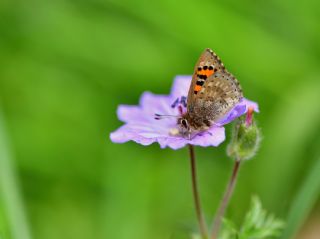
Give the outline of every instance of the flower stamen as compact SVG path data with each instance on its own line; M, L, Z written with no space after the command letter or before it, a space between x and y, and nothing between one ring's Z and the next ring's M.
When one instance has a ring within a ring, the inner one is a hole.
M187 97L185 96L180 96L182 97L178 97L171 106L171 108L174 108L178 106L179 105L181 105L186 108L187 106Z

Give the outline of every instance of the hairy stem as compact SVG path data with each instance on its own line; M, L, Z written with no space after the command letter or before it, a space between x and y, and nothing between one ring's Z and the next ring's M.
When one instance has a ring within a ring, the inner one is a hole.
M196 165L196 161L195 157L194 148L192 145L188 145L189 149L191 167L192 185L193 194L194 198L195 208L197 216L199 227L200 232L203 239L207 239L208 237L207 227L205 222L201 207L200 199L198 189L197 182Z
M219 233L219 231L223 217L224 217L225 211L227 207L234 190L235 185L237 180L237 177L239 170L241 160L237 159L234 164L233 171L228 184L222 200L218 209L212 225L212 228L211 239L216 239Z

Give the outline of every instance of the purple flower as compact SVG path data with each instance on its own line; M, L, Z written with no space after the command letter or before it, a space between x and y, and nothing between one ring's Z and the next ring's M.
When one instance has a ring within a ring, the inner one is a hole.
M116 143L124 143L131 140L143 145L149 145L155 142L159 143L161 148L169 147L173 149L180 149L188 144L197 145L204 147L211 146L217 146L225 140L225 130L223 126L238 117L246 113L249 107L253 107L254 111L258 112L258 107L257 103L244 99L240 102L218 122L207 131L199 133L190 139L189 139L178 134L179 131L177 123L177 118L170 117L159 120L155 120L155 114L157 113L165 115L180 115L178 107L171 108L172 103L177 99L187 95L191 80L191 76L176 76L170 95L156 95L149 92L142 93L139 106L121 105L117 109L118 118L126 124L110 134L111 140Z

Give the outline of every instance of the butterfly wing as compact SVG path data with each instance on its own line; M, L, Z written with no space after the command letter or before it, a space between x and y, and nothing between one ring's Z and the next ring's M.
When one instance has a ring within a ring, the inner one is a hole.
M201 125L202 123L208 124L208 122L216 122L234 107L243 97L241 88L238 82L233 75L226 71L219 58L212 52L210 57L208 54L210 51L206 50L200 58L197 64L202 68L201 72L196 65L195 73L193 76L191 85L189 90L187 108L190 116ZM203 75L208 72L203 72L203 69L211 63L217 70L205 77ZM199 70L202 74L199 74Z
M211 49L207 48L201 55L198 61L195 66L194 73L192 77L192 81L189 89L187 103L189 105L196 98L199 91L201 91L201 90L207 79L209 77L215 73L220 72L225 70L224 66L220 59Z

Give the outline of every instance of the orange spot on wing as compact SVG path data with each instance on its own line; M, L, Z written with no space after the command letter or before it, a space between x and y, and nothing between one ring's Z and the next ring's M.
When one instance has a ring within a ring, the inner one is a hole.
M214 72L213 70L207 70L209 69L205 70L201 69L203 70L197 71L197 75L206 75L207 77L211 76Z
M198 91L197 92L201 90L202 87L199 85L195 85L194 90L194 91Z
M208 77L212 75L213 74L213 70L205 70L204 74Z

